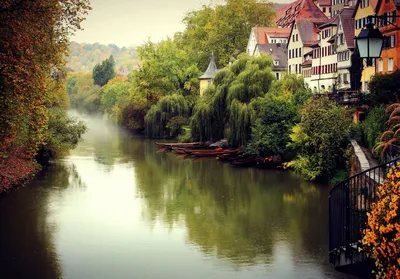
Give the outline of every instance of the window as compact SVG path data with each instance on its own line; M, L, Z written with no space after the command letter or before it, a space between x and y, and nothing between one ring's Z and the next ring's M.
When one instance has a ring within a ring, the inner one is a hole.
M378 72L382 72L383 70L383 60L381 59L379 60L378 61Z
M296 34L296 41L298 41L298 34Z
M369 91L369 85L367 81L365 81L364 84L364 91L367 92Z
M369 6L369 0L361 0L360 4L361 2L361 8L365 8Z
M348 75L349 74L345 73L343 75L343 82L344 84L348 84L349 83L348 79Z
M301 56L301 48L299 48L299 56Z
M393 58L389 58L388 61L388 71L391 72L393 71Z
M277 71L276 75L276 79L279 80L279 73Z
M342 46L344 43L344 38L343 33L341 34L339 34L339 42Z
M274 60L274 65L278 66L279 64L279 60Z
M296 47L295 52L295 57L298 57L298 49Z
M383 48L392 48L396 46L396 44L395 35L389 35L391 36L386 36L384 37Z
M274 39L272 39L271 42L274 43L277 41Z

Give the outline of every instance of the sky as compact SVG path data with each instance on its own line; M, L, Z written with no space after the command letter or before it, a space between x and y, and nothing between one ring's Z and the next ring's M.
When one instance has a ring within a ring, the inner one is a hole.
M115 44L120 47L127 46L140 45L149 39L156 42L171 36L176 32L185 30L182 20L187 12L201 8L203 4L211 4L210 0L91 0L91 5L92 9L82 25L84 31L78 31L70 40L82 43L93 43L98 42L102 44Z

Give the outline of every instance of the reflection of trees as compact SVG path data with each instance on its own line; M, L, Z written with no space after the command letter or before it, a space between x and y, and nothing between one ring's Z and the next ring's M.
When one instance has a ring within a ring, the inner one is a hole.
M327 202L319 199L320 191L314 186L308 183L302 182L288 172L281 172L253 169L232 168L217 161L194 161L190 159L176 159L174 153L155 153L156 149L154 145L143 142L142 147L137 149L134 153L130 153L134 162L139 192L146 199L147 205L144 212L145 218L152 223L160 219L169 229L184 222L188 231L188 240L198 246L206 253L214 253L222 257L226 257L236 262L254 263L259 261L268 262L268 258L272 252L274 239L281 238L289 239L295 246L295 252L304 250L303 239L320 233L320 224L314 221L324 217L324 211L320 208ZM310 246L317 246L314 241Z
M68 187L68 185L84 189L87 187L82 182L73 164L56 163L51 165L39 174L38 178L31 185L25 189L20 189L12 193L1 198L0 205L0 262L1 278L24 278L53 279L62 278L62 272L54 244L54 235L57 228L52 221L52 216L56 209L49 199L55 197Z

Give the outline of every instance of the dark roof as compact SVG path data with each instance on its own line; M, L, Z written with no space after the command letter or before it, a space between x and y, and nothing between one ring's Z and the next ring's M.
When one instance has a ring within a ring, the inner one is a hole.
M309 46L314 44L318 42L318 26L324 23L325 20L319 20L311 19L313 20L307 19L297 19L296 22L297 28L303 43L303 45L305 45Z
M344 36L347 44L348 49L349 48L354 48L354 19L352 15L353 15L355 9L354 5L353 7L347 7L343 9L339 15L342 24Z
M214 55L212 52L212 56L210 62L206 71L199 79L210 79L214 77L214 76L218 71L218 69L215 63Z
M287 44L279 43L275 43L277 44L258 44L257 46L260 53L265 54L269 54L275 61L279 61L279 65L274 65L273 68L275 70L286 69L288 65L287 46Z

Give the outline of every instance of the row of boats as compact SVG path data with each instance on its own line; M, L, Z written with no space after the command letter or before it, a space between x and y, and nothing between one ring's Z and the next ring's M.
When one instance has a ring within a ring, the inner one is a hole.
M184 157L195 157L200 158L209 157L213 157L222 161L226 161L230 162L233 166L250 166L255 165L268 167L272 167L277 166L281 164L281 158L279 155L264 157L259 156L245 153L240 150L242 149L229 149L218 146L212 144L199 142L185 143L161 143L157 142L156 145L160 148L158 152L162 152L171 151L179 155L184 155Z

